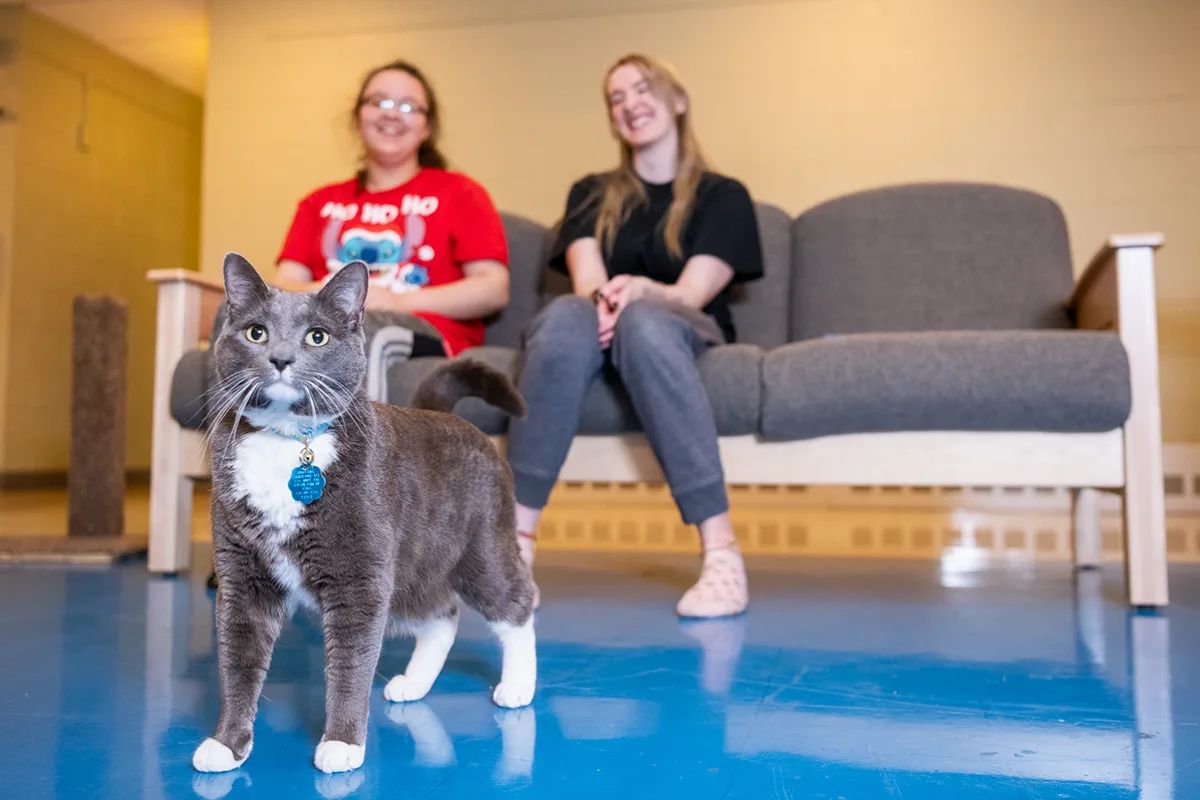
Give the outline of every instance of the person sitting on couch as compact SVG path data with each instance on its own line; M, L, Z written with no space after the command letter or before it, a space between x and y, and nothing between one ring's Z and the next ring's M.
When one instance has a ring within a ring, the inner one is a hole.
M700 577L676 605L682 617L717 617L742 613L749 603L745 569L732 526L713 413L695 363L710 346L737 339L727 297L731 283L759 279L763 273L762 251L752 199L741 182L708 170L690 123L690 98L670 66L640 54L620 59L605 75L604 92L612 132L619 142L620 163L613 171L584 177L572 186L552 254L551 267L570 273L574 294L555 299L525 331L519 387L528 404L528 417L510 423L507 455L515 477L519 534L524 558L532 566L536 526L578 428L588 388L608 364L625 387L642 428L663 469L684 522L698 525L704 554Z

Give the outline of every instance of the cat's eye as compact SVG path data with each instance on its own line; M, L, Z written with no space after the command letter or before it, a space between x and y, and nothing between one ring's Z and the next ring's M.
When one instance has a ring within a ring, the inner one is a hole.
M324 347L330 340L330 335L326 330L319 328L315 328L308 331L305 337L306 344L315 347Z
M268 333L265 327L259 324L255 324L247 328L245 334L246 338L252 343L261 344L266 342L268 338Z

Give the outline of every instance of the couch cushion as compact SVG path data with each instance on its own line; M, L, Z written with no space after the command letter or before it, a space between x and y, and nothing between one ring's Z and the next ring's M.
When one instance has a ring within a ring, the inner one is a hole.
M762 433L768 439L789 440L849 433L941 430L962 431L1104 432L1122 426L1130 410L1130 380L1126 353L1118 338L1112 333L1019 331L1015 332L957 332L845 335L791 344L768 353L764 360Z
M720 435L745 435L757 432L761 399L761 370L763 351L754 345L730 345L712 348L699 359L698 367L712 407ZM607 435L637 431L640 427L626 393L611 368L607 367L593 384L586 397L579 433L583 435ZM445 361L439 358L420 358L396 365L389 372L389 403L408 406L420 381ZM469 420L489 434L499 434L507 430L508 416L476 398L467 398L456 407L455 413ZM519 371L519 352L513 349L487 346L464 351L460 357L476 357L516 379Z
M185 429L201 430L205 428L210 409L206 405L210 401L209 388L216 381L210 352L206 349L196 349L185 352L177 364L172 377L170 400L170 411L173 418Z
M789 341L791 264L791 233L792 219L780 208L756 201L755 208L763 257L764 275L760 280L733 286L730 305L739 343L756 345L768 349L779 346Z
M409 406L420 382L440 366L446 363L447 359L438 357L423 357L396 364L389 369L387 402L400 406ZM477 398L469 397L460 402L455 409L456 414L470 421L487 434L502 434L507 428L507 415ZM515 374L518 351L507 347L483 346L464 350L459 357L474 357L510 376Z
M505 232L509 253L510 297L506 308L485 320L485 343L490 346L519 347L522 330L542 306L542 284L550 241L550 232L542 224L508 212L502 212L501 216Z
M897 186L860 192L823 203L799 216L793 227L792 341L816 338L826 334L913 331L1054 329L1072 327L1065 305L1073 282L1066 224L1060 208L1049 198L1027 191L992 185L952 183Z

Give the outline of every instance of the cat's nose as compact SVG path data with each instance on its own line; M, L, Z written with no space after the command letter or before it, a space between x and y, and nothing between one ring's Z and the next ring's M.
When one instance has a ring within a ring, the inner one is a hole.
M269 360L277 369L281 373L290 365L294 363L295 359L288 356L274 356L269 358Z

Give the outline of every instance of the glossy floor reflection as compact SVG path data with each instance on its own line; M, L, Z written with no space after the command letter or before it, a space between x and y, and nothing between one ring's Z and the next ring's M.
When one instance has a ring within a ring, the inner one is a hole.
M499 670L499 650L477 617L468 613L445 672L426 701L399 707L381 699L385 679L403 668L412 643L387 645L376 682L366 766L350 775L324 776L310 766L324 713L320 632L301 618L286 627L268 677L252 757L240 771L200 776L189 767L192 750L213 729L219 709L210 593L203 588L203 563L189 579L151 579L141 562L104 570L0 568L0 796L7 798L480 797L509 793L537 797L936 798L1200 798L1200 569L1180 565L1172 570L1176 603L1164 617L1126 612L1116 569L1072 579L1063 565L995 567L959 556L941 562L777 559L753 564L753 608L741 619L682 625L672 615L673 602L691 574L691 561L670 556L560 555L538 562L545 604L538 618L540 680L538 700L527 710L503 712L488 701Z

